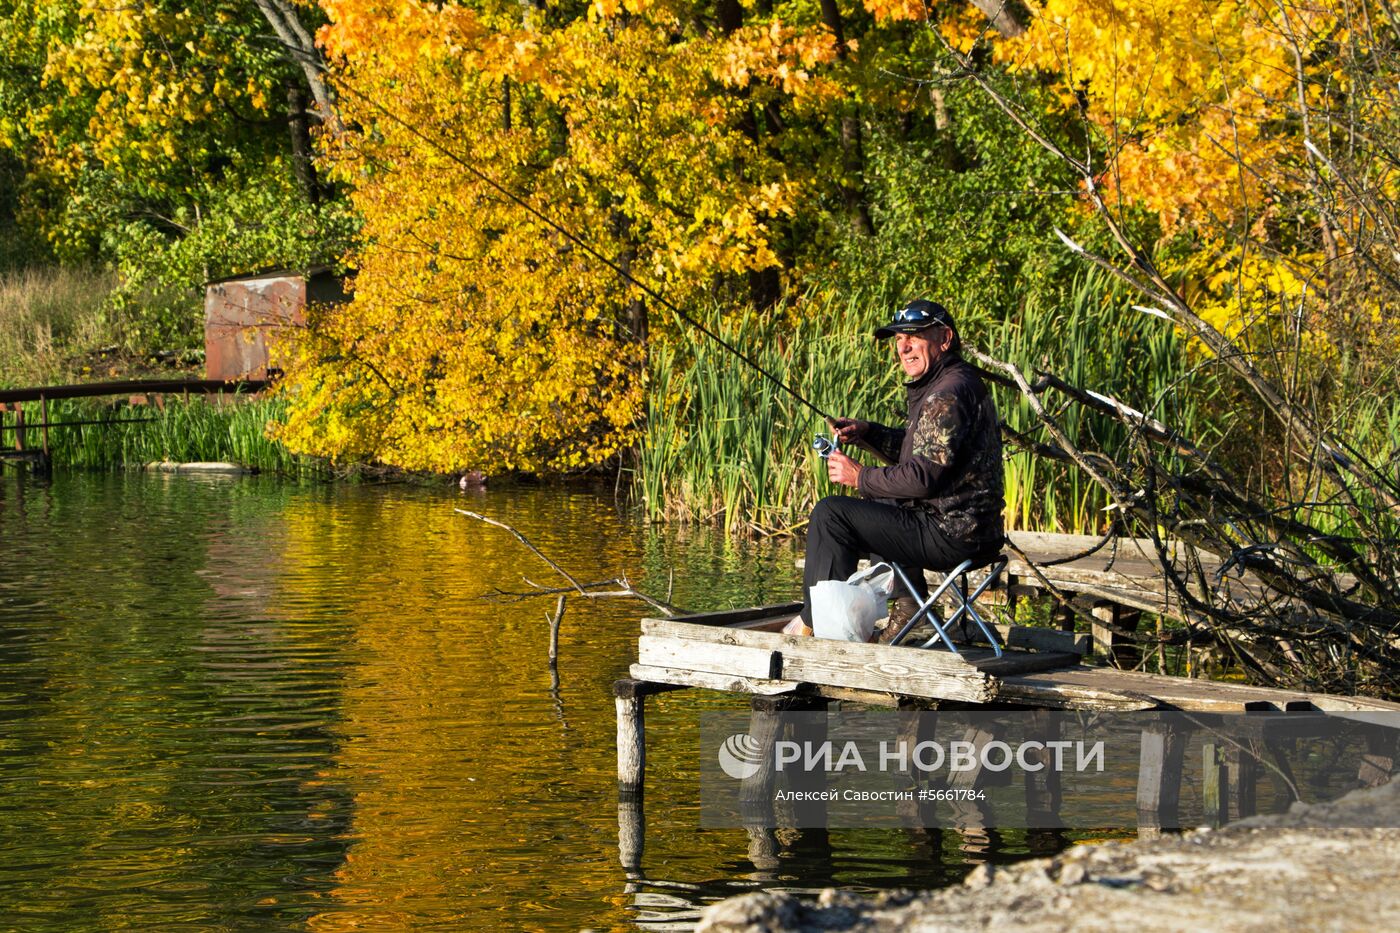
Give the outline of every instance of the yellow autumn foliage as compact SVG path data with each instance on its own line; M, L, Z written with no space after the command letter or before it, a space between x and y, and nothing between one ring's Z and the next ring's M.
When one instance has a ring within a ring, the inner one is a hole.
M689 32L679 25L680 6L664 2L593 5L588 15L550 26L545 15L513 4L460 6L404 1L324 0L330 23L320 33L351 133L326 155L364 222L352 304L313 312L308 336L285 363L292 410L280 437L293 449L334 458L366 457L412 469L559 470L598 464L634 442L643 401L644 296L568 237L493 187L495 182L683 306L721 277L777 267L773 221L791 216L808 193L803 180L741 129L755 95L781 92L802 108L838 97L838 85L818 72L836 56L830 35L771 21L732 32Z
M1363 36L1352 29L1370 19L1366 0L1312 0L1269 4L1256 0L1041 0L1030 4L1034 16L1024 35L994 42L994 60L1012 72L1041 74L1057 89L1064 108L1081 110L1097 133L1096 146L1106 154L1097 182L1110 204L1152 212L1164 238L1183 237L1192 247L1167 253L1164 271L1198 297L1205 318L1234 338L1295 315L1305 290L1335 294L1345 266L1336 261L1374 235L1374 225L1357 204L1331 203L1332 218L1319 217L1318 191L1339 182L1306 151L1305 142L1329 150L1359 124L1381 119L1393 100L1351 94L1351 80L1385 32ZM1398 173L1395 165L1380 168L1379 186L1395 186Z

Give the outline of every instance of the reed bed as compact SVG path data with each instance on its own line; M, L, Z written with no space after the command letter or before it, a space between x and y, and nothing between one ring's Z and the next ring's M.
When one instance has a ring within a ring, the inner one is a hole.
M828 433L822 419L700 333L682 326L677 341L652 351L646 429L640 457L638 486L651 520L718 521L730 533L776 534L798 531L818 498L836 492L811 446L814 433ZM993 354L1029 368L1044 367L1079 385L1110 395L1186 430L1208 433L1199 407L1211 392L1184 363L1184 343L1166 322L1132 310L1128 296L1104 276L1091 272L1077 279L1056 307L1030 307L1001 319L965 313L959 317L963 336ZM894 302L858 294L844 301L808 299L799 322L780 314L711 317L712 326L805 397L832 414L900 424L903 419L903 382L889 351L869 335L876 319L885 317ZM1092 534L1106 527L1104 494L1075 469L1006 449L1007 527ZM1076 405L1060 413L1071 435L1091 434L1101 449L1116 450L1129 442L1121 426L1085 416ZM1012 391L993 389L1004 421L1021 431L1034 421L1027 405Z
M49 450L55 467L102 470L136 467L159 461L187 462L200 461L230 462L265 472L300 475L323 471L321 462L298 456L267 436L268 424L282 418L285 400L223 396L169 396L165 396L164 407L115 405L92 399L55 400L48 403L50 422L97 422L49 429ZM40 422L40 404L25 404L25 419L32 425ZM29 428L27 446L39 445L39 429ZM6 434L5 443L13 443L12 434Z

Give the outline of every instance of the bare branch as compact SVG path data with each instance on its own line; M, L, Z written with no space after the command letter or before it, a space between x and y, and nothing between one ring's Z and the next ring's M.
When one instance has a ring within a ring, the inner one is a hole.
M546 555L518 530L507 524L472 511L456 508L457 513L507 531L569 583L571 589L565 590L546 588L525 579L532 588L532 593L512 593L497 589L493 595L508 596L550 595L572 592L583 598L629 598L638 600L669 616L678 615L682 610L632 587L625 577L595 583L583 584ZM598 591L599 587L613 585L621 588L614 591Z
M510 533L528 549L546 563L569 583L578 594L587 595L583 586L571 575L541 551L522 534L511 526L472 511L456 508L455 512L504 530Z

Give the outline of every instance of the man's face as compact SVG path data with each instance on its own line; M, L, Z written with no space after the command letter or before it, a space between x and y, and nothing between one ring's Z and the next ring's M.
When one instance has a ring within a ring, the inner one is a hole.
M934 325L914 333L896 333L895 338L895 353L910 382L916 380L924 375L935 362L941 358L951 344L952 338L951 330L941 325Z

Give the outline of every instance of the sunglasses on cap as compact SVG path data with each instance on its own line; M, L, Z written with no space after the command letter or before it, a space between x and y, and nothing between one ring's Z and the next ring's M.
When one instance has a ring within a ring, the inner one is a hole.
M883 340L898 333L913 333L935 325L940 325L955 329L951 313L943 306L935 302L919 299L910 302L904 307L896 311L891 322L875 330L873 335Z

